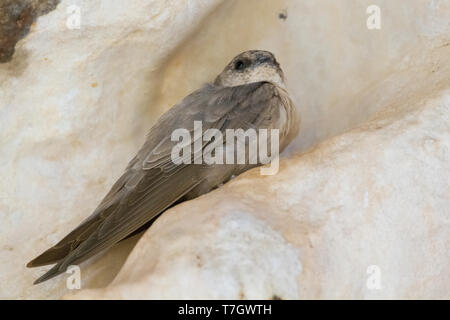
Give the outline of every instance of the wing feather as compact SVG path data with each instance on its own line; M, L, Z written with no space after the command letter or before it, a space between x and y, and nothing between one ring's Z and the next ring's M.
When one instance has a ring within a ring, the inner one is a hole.
M93 214L57 244L29 263L30 267L56 263L56 265L34 283L39 283L64 272L69 265L79 263L122 240L157 216L203 182L205 178L205 167L201 165L175 164L171 161L171 151L177 142L170 141L172 130L183 128L193 132L194 121L202 121L203 129L216 128L225 133L226 129L244 129L266 127L270 126L272 117L276 116L280 101L275 86L269 83L261 82L235 87L220 87L208 85L186 97L183 101L165 113L150 131L144 145L128 165L125 172L113 186ZM203 148L208 143L202 142Z

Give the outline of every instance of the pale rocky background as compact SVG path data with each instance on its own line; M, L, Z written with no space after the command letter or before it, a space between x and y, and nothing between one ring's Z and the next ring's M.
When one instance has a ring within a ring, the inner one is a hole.
M402 1L266 0L204 1L130 0L76 1L62 0L53 11L39 17L18 44L10 62L0 64L0 259L0 299L64 298L286 298L450 298L450 117L450 0L414 0ZM264 49L274 52L287 76L288 88L302 118L301 132L285 154L278 175L260 177L258 169L244 174L216 191L165 212L141 238L134 237L81 265L83 290L75 292L66 289L66 274L34 287L32 282L48 268L26 269L25 264L69 232L93 210L143 142L147 130L165 110L220 72L232 57L246 49ZM381 7L381 30L366 29L366 8L373 3ZM81 8L81 29L73 30L66 28L67 8L74 3ZM367 285L372 264L380 271L381 289L371 289Z

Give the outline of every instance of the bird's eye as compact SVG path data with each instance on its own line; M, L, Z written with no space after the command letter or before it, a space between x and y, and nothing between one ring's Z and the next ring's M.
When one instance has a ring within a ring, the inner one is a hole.
M245 65L244 61L240 60L239 60L237 61L236 61L234 66L235 70L243 70L245 66Z

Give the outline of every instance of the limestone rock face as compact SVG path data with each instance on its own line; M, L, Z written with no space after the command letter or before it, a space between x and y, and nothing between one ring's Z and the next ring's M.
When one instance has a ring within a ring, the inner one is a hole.
M197 1L135 0L76 1L80 9L80 29L69 29L66 24L73 1L61 0L55 9L38 18L24 38L17 43L11 60L0 65L0 279L0 298L230 298L298 299L308 298L450 298L449 210L450 204L450 30L448 22L450 7L449 1L378 1L382 20L381 30L368 30L366 25L368 1L338 2L327 0L304 2L293 0ZM82 290L74 292L66 288L66 274L34 287L30 284L47 268L26 269L24 264L63 237L92 212L145 139L145 133L163 112L206 81L210 81L236 53L253 48L274 51L287 77L288 88L302 116L301 132L282 159L278 175L260 177L258 169L249 171L214 192L167 210L142 237L131 238L81 265Z
M0 13L0 63L2 63L10 61L14 53L15 46L18 40L25 36L29 31L32 24L37 17L54 9L59 2L59 0L3 0L1 4Z
M61 1L54 10L38 18L28 35L17 43L11 61L0 65L0 162L0 216L0 298L55 298L67 293L65 280L36 286L30 284L44 269L26 269L26 262L58 241L92 212L120 174L144 140L146 132L168 106L157 103L163 62L174 49L193 32L200 22L220 1L141 1L99 1L77 1L80 17L80 29L66 27L75 12L68 10L74 1ZM93 285L102 285L110 280L121 264L121 258L113 257L119 264L109 269L107 275L96 268L85 272L84 281Z
M437 92L435 87L425 89L423 99L413 101L404 95L374 120L343 135L331 139L309 152L281 161L281 171L275 176L261 176L257 169L242 175L218 190L169 210L141 238L114 281L106 289L86 290L68 298L152 299L156 298L269 299L296 299L427 298L436 299L449 298L450 286L449 220L450 216L450 88L444 89L442 81Z

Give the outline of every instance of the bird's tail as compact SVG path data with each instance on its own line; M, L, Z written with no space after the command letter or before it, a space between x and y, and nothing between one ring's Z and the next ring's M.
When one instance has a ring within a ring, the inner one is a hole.
M38 267L57 263L63 259L70 251L70 246L64 245L62 246L55 246L50 248L34 259L27 263L26 267L31 268Z
M66 271L64 269L60 268L60 264L56 264L55 266L48 271L43 275L33 282L33 284L38 284L45 281L57 276L58 275Z

